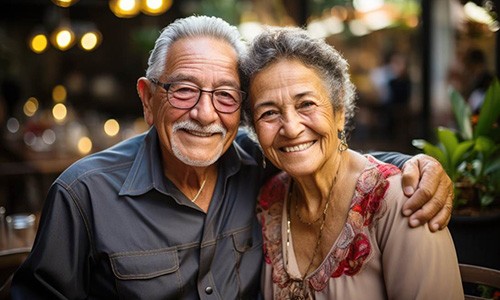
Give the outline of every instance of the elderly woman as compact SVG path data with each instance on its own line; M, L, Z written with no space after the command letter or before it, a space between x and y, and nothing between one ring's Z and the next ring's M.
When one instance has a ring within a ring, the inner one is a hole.
M252 41L249 58L244 65L249 81L250 100L244 109L248 122L252 124L264 153L269 160L284 172L271 179L260 192L258 215L262 225L266 261L263 272L263 294L267 299L463 299L463 295L456 254L448 229L433 233L425 226L410 230L400 211L406 199L402 190L400 172L396 167L383 163L368 155L362 155L349 149L346 139L346 126L353 115L355 89L349 78L347 63L337 51L323 41L310 38L304 30L296 28L270 28Z

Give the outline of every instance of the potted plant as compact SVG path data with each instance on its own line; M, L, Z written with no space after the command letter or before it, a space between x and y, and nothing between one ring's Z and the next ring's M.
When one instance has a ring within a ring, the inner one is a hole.
M457 128L437 127L436 144L420 139L413 140L412 144L427 154L434 157L441 163L454 184L455 193L452 216L449 226L457 251L459 262L486 266L491 268L500 269L500 125L498 121L500 117L500 82L495 78L487 90L482 107L478 115L472 115L470 108L459 93L452 89L450 93L451 106L454 114Z

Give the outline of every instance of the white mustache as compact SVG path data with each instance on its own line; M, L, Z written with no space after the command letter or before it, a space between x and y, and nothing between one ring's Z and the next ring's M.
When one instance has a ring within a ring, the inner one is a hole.
M179 130L183 130L196 132L198 133L210 135L211 134L222 134L223 139L227 133L227 131L222 125L218 124L212 124L205 126L201 126L198 124L194 122L190 121L181 121L173 124L173 128L172 129L174 133Z

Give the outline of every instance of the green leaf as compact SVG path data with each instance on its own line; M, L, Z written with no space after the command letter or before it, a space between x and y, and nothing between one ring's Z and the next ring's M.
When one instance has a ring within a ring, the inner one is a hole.
M486 174L492 173L498 170L500 170L500 157L497 157L487 165L484 172Z
M494 200L494 199L493 195L487 194L486 194L482 196L480 200L482 208L483 207L490 205Z
M466 140L472 139L473 134L471 122L471 110L469 106L465 101L459 92L452 88L451 88L450 92L450 96L452 108L459 130L461 137Z
M457 135L456 137L455 131L445 127L438 127L437 131L437 135L439 140L446 150L450 156L455 152L455 148L457 148L458 142Z
M493 129L493 125L500 116L500 83L497 78L494 78L487 91L485 97L483 104L481 108L477 124L474 131L474 137L485 136L489 136L493 137L491 133Z
M491 153L495 146L494 141L489 138L484 136L480 136L476 139L475 146L476 147L474 147L476 151L481 152L487 154L487 155Z
M437 135L440 142L444 147L445 153L445 158L447 161L447 165L451 165L451 158L456 149L458 144L458 140L455 134L455 132L448 128L442 127L438 127L437 131Z
M475 142L470 140L469 141L465 141L458 144L455 150L452 155L451 160L451 167L453 168L457 168L459 163L461 163L464 159L466 153L474 146Z

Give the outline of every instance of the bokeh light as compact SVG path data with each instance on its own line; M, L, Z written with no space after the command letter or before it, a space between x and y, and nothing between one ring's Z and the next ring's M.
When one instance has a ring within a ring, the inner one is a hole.
M37 99L34 97L30 97L25 103L23 107L23 111L25 115L29 117L33 116L37 112L39 107L39 103Z
M148 15L155 16L163 14L172 6L172 0L142 0L141 6L141 10L143 13Z
M48 39L46 35L42 33L40 33L35 35L30 39L29 44L31 50L37 54L42 53L48 48Z
M118 122L114 119L108 119L104 124L104 129L105 133L109 136L113 136L117 135L120 130L120 126Z
M53 106L52 112L54 119L59 122L64 121L67 115L67 109L65 105L61 103L59 103Z
M62 85L57 85L53 88L52 95L53 101L56 103L63 103L66 101L67 93L66 88Z
M139 1L137 0L110 0L109 2L109 6L111 10L117 17L124 18L130 18L135 16L140 12L140 8Z
M84 136L79 139L77 147L80 154L84 155L90 153L90 152L92 149L92 142L90 138L86 136Z

